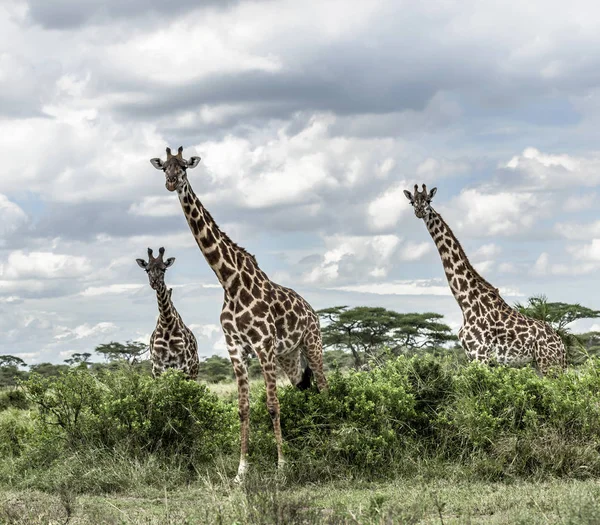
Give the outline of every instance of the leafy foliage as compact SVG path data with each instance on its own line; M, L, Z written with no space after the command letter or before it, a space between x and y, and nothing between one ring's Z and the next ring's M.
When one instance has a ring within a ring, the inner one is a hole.
M134 454L143 451L169 454L180 453L198 461L204 461L231 444L231 431L235 421L232 408L223 404L203 385L187 380L177 371L169 370L155 380L132 369L127 369L95 375L83 368L74 368L56 378L44 378L34 373L24 385L31 400L39 409L39 421L42 432L49 436L60 434L72 448L92 446L102 448L127 447Z
M64 362L71 366L76 365L84 365L86 366L90 364L89 362L91 357L91 353L87 352L82 353L73 353L70 358L65 359Z
M207 358L200 362L199 369L199 378L209 383L217 383L225 381L231 381L234 377L233 372L233 368L229 359L214 355Z
M23 379L26 375L26 373L18 368L27 366L25 362L21 358L10 355L0 355L0 387L15 387L19 379Z
M427 354L410 357L401 356L371 370L330 373L328 392L300 391L291 386L280 388L281 421L288 465L287 480L316 481L339 478L380 479L460 469L461 475L490 480L536 477L600 477L600 359L591 358L580 367L554 376L539 377L532 368L488 367L474 362L464 366L449 355L442 358ZM128 485L127 471L117 466L101 467L118 461L147 466L149 477L168 479L170 484L188 482L195 472L210 472L223 463L233 476L237 459L238 433L237 400L217 398L205 387L172 370L155 380L131 367L95 372L74 366L56 377L33 376L23 385L35 410L25 411L12 407L0 412L0 481L22 479L24 484L45 488L60 471L86 490L110 490ZM275 466L276 452L271 419L267 413L264 386L253 388L251 415L251 459L259 473Z
M125 343L111 342L97 346L95 352L103 356L107 361L112 362L123 360L130 364L134 364L138 362L143 355L149 351L148 345L140 342L132 341L128 341Z
M400 313L380 307L357 307L350 309L346 306L338 306L321 310L318 313L324 322L322 329L324 346L350 351L354 359L354 365L358 370L364 364L366 359L376 357L384 347L389 348L395 356L418 349L438 347L457 339L448 326L440 321L444 316L434 313Z

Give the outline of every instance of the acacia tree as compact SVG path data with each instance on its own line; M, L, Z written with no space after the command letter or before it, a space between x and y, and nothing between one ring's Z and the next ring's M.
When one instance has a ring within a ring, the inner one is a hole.
M21 358L10 355L0 355L0 386L14 386L17 384L17 380L25 377L26 373L18 368L22 367L26 367L27 365Z
M380 307L356 307L350 309L346 306L338 306L321 310L318 313L324 322L322 330L324 347L350 350L354 359L354 367L359 368L364 364L366 357L374 357L381 348L388 347L396 355L405 352L427 347L438 347L449 341L456 340L449 327L440 321L443 315L432 313L400 313Z
M83 353L73 353L70 358L65 359L64 362L70 365L79 365L83 364L87 367L90 363L89 361L91 357L91 353L85 352Z
M131 365L135 364L140 361L140 357L144 354L149 351L148 345L140 342L130 341L126 341L126 343L111 342L106 344L101 344L95 348L95 352L103 356L107 361L112 362L124 360Z

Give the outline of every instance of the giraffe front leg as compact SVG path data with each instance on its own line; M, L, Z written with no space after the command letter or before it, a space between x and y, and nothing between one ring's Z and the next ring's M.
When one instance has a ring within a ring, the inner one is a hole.
M272 420L275 437L276 441L278 458L278 465L281 469L285 464L282 445L283 443L280 421L280 407L277 395L276 372L276 366L273 339L270 337L257 347L255 352L260 362L266 387L267 409Z
M238 411L240 422L240 459L237 474L234 480L237 484L243 481L248 465L249 419L250 408L249 405L249 381L246 362L243 357L243 352L241 346L232 344L230 338L226 337L229 355L234 369L238 392Z
M467 327L463 326L459 331L458 336L460 342L468 358L472 361L477 361L487 363L489 360L488 352L482 340L482 334L479 332L471 332Z

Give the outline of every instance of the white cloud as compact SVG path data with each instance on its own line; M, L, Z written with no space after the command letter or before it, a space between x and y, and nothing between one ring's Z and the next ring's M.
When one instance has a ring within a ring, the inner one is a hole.
M447 177L459 174L464 174L471 170L471 164L463 160L443 159L437 159L430 157L418 165L416 172L419 177L423 178L436 180L441 177Z
M545 203L537 196L526 192L513 192L503 191L496 193L486 193L481 190L473 188L464 190L447 206L444 216L448 215L450 227L464 234L470 235L501 236L509 236L522 233L531 228L539 217L548 213L544 207Z
M557 223L555 226L555 231L565 238L572 240L588 240L595 237L600 237L600 221L597 221L585 224L577 223Z
M520 182L535 191L554 189L571 188L575 185L586 186L594 186L600 183L600 155L594 153L585 157L577 157L566 154L550 154L544 153L535 148L530 147L525 149L522 154L513 157L502 166L510 172L518 172L524 179Z
M27 222L27 216L23 210L16 204L12 202L4 195L0 194L0 237L3 237L10 233L14 232L19 227Z
M593 208L596 204L598 200L597 194L592 192L592 193L574 195L570 195L564 203L563 208L566 212L577 212L582 211Z
M93 297L103 295L119 295L137 291L145 287L145 285L120 283L121 284L114 284L103 286L96 286L88 287L79 294L84 297Z
M170 195L168 196L148 196L143 198L140 202L134 203L129 207L129 212L135 215L158 217L174 216L182 214L181 206L178 198L174 198Z
M389 188L368 205L368 212L370 223L375 231L386 230L395 227L401 216L406 215L410 212L410 207L406 205L406 198L402 192L408 187L407 182L403 181Z
M396 235L381 235L369 237L352 237L339 235L325 238L327 249L322 258L321 262L304 276L305 282L313 284L332 282L342 278L356 278L363 272L369 273L376 278L386 276L393 257L396 253L401 240Z
M117 326L111 322L101 322L94 325L91 325L87 323L71 328L64 326L57 326L55 331L56 333L54 337L57 340L76 340L90 338L108 334L115 332L117 330Z
M351 285L340 286L331 289L349 292L383 295L426 295L441 296L451 295L449 287L445 284L436 284L440 281L426 280L416 280L412 281L408 280L406 281L398 281Z
M49 252L24 252L20 250L10 253L6 262L0 265L0 277L7 280L46 279L72 279L84 276L90 273L92 268L90 261L85 257L79 256L74 256Z
M549 254L544 252L539 256L532 268L530 273L536 276L571 276L588 274L597 271L599 266L598 262L588 262L591 261L600 261L600 244L596 247L592 245L591 249L587 252L585 248L577 251L575 258L585 260L583 262L564 264L566 263L552 263Z

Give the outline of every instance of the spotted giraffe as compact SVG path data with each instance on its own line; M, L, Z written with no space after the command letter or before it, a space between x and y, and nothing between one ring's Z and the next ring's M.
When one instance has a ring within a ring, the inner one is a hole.
M423 220L438 249L450 288L463 313L463 324L459 331L459 339L468 356L473 360L517 366L533 363L541 374L545 374L550 367L556 366L564 368L566 364L566 354L564 344L556 332L547 323L524 316L506 303L502 298L498 290L477 273L469 261L463 249L451 230L440 215L431 206L431 201L437 190L435 187L428 193L425 185L420 193L416 184L412 193L406 189L404 193L414 208L416 216Z
M164 280L165 271L176 261L173 257L163 260L165 249L161 247L159 251L159 256L155 258L152 249L148 248L148 263L143 259L136 259L137 264L147 272L151 288L156 291L159 315L155 329L150 338L150 350L153 374L155 378L168 368L174 368L182 371L191 379L197 379L199 367L198 351L196 338L192 332L184 323L181 317L175 308L171 299L172 289L167 289Z
M246 357L253 351L258 357L266 386L267 408L272 420L276 440L279 466L284 465L279 406L276 383L276 364L280 365L293 384L302 389L309 388L313 371L319 390L326 390L327 384L323 369L322 343L318 316L308 303L296 292L271 281L260 268L254 256L235 243L218 226L193 191L187 176L187 170L197 166L201 158L195 157L184 160L181 146L175 156L168 147L166 162L158 158L151 159L152 166L165 172L167 190L177 192L184 214L199 248L224 289L224 301L220 319L228 351L237 379L239 415L241 423L241 455L236 480L241 481L246 471L249 431L249 382Z

